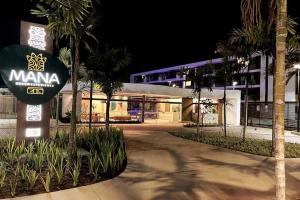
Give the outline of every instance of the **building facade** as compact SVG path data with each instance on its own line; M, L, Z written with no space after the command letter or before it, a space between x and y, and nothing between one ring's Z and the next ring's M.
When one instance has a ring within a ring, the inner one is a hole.
M198 102L196 97L192 89L171 87L156 85L144 84L124 83L122 89L113 96L110 107L110 121L117 123L167 123L196 121ZM204 89L202 93L201 112L201 122L205 125L219 125L223 124L223 105L221 102L224 93L223 90L215 90L212 92ZM79 84L77 100L77 121L83 123L89 122L90 110L90 89L88 85L83 85ZM16 97L10 94L6 88L1 90L7 94L0 95L0 123L13 122L16 118ZM92 112L91 114L93 123L104 123L106 110L106 97L99 88L94 88L92 96ZM229 96L228 100L230 103L226 106L227 124L236 126L240 124L240 91L236 90L227 92ZM72 93L71 84L67 84L60 92L59 111L60 120L69 124L68 117L71 111L72 97ZM53 112L51 116L55 118L56 103L54 98L51 102Z
M122 89L113 96L110 107L110 121L114 122L135 123L145 122L149 123L180 122L195 121L195 117L198 109L198 102L192 89L180 88L172 88L164 86L144 84L124 83ZM220 100L223 98L224 90L216 90L212 92L205 90L202 92L203 100L209 99L209 103L201 103L201 115L203 120L202 124L219 125L223 124L223 105ZM92 121L96 123L103 123L105 120L106 96L102 93L100 89L94 89L92 96ZM87 87L79 90L77 104L77 120L83 123L89 121L90 111L90 89ZM227 121L228 125L239 125L240 121L240 91L229 91L230 99L229 97L230 104L227 105ZM61 91L62 99L61 103L62 107L60 113L63 118L66 117L71 108L72 98L71 84L67 84Z
M267 62L265 56L257 54L253 56L249 66L249 84L248 97L249 101L248 118L248 124L255 126L263 126L270 127L272 124L272 112L273 90L273 73L272 71L273 61L270 56ZM192 70L199 68L211 63L217 67L223 63L223 59L221 58L214 59L170 67L137 73L130 76L130 83L138 83L158 85L163 85L172 87L187 88L193 88L193 83L187 79L180 71L184 68L188 68ZM297 100L298 98L297 75L291 77L286 85L285 99L286 101L285 113L286 123L286 128L293 130L297 128L297 124L298 118L296 113L298 112ZM248 68L244 68L238 73L234 75L231 83L227 83L226 90L241 90L241 123L243 120L243 108L246 84L246 75L248 71ZM223 89L223 83L216 82L213 86L212 90ZM269 67L267 71L266 63L268 63Z
M160 85L183 88L193 88L193 83L187 80L184 75L181 75L181 71L183 68L196 69L204 66L211 62L211 63L217 67L224 62L222 58L215 59L180 65L176 66L163 68L155 70L147 71L134 74L130 75L130 83L138 83ZM269 89L265 90L266 86L266 56L257 55L253 56L251 64L249 66L249 100L253 102L273 102L273 76L271 72L268 73L268 88ZM246 83L246 78L247 68L243 68L239 73L234 76L233 81L227 85L227 90L234 90L236 89L241 90L242 98L242 102L244 98ZM292 77L286 86L286 102L295 102L297 97L296 92L296 77ZM216 83L213 85L213 89L223 89L223 83ZM269 58L269 64L272 65L272 58ZM266 92L267 94L267 101L266 98Z

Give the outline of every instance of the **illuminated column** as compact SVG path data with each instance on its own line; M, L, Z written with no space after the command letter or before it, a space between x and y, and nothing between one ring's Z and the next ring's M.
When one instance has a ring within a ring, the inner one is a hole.
M50 102L40 105L32 105L26 104L18 100L17 107L17 132L16 137L18 142L24 139L32 139L42 137L46 138L49 136L50 122ZM52 40L47 34L46 28L44 25L21 21L20 44L30 46L42 50L46 51L52 54Z
M28 45L35 48L42 50L45 50L46 46L46 40L45 42L46 33L45 28L31 25L28 31L29 33ZM27 105L26 117L26 121L41 121L42 119L42 105ZM41 128L27 128L26 130L25 137L40 137L41 135Z

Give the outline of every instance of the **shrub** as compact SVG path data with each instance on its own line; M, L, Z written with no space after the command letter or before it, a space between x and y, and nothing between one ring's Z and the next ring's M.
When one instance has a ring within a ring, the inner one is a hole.
M46 192L50 192L50 189L51 177L49 172L47 172L45 179L42 177L40 178Z
M124 142L123 130L118 128L111 128L110 133L106 134L105 128L93 128L90 132L86 131L79 132L77 135L78 146L90 151L93 154L99 155L99 161L101 165L103 174L109 171L114 174L123 166L126 158L126 154Z
M72 176L73 184L74 187L78 185L80 172L81 165L80 162L79 163L78 161L74 163L73 166L73 167L70 172L71 176Z
M16 176L12 178L9 182L10 188L10 192L12 197L15 197L16 193L17 185L17 177Z
M82 183L86 184L88 179L80 177L88 175L95 181L100 180L99 177L104 178L108 178L114 176L122 170L126 162L126 155L123 134L122 130L117 128L112 128L108 136L104 128L95 128L89 132L86 130L78 131L77 140L77 153L78 157L76 163L68 163L67 158L68 135L66 131L62 131L47 140L36 140L28 144L24 142L17 145L15 139L11 138L0 139L0 187L2 192L0 196L5 198L10 196L14 197L19 190L23 195L25 191L36 192L42 188L37 186L37 180L40 180L46 192L49 192L51 188L59 189L63 187L71 187L67 184L63 185L64 180L70 180L72 177L72 185L76 186Z
M193 133L176 133L172 132L171 134L175 136L207 144L214 145L219 147L226 148L239 151L258 155L267 156L271 156L271 141L267 140L265 140L246 138L243 142L242 138L229 136L225 137L223 135L213 134L207 135L209 134L203 134L201 137L199 134ZM285 157L290 158L296 158L300 157L300 144L289 143L285 143Z
M31 170L27 171L27 178L29 185L29 190L32 190L34 187L39 175L37 173L35 170Z
M57 181L58 184L61 185L63 181L65 169L64 160L62 156L60 159L60 160L57 165L55 165L51 164L52 171L53 171L56 177Z
M0 187L3 187L4 185L5 180L7 172L6 166L3 164L0 168Z

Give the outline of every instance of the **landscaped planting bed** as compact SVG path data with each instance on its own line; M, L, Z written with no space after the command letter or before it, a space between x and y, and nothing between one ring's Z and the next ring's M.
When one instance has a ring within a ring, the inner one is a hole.
M67 153L68 143L68 134L65 132L61 132L47 140L36 140L28 144L22 143L17 146L14 139L10 138L0 139L0 198L4 198L55 191L94 183L114 177L121 173L125 168L127 159L122 129L112 128L109 134L105 134L105 129L97 128L90 132L84 131L77 133L77 157L73 162L69 162Z
M172 135L186 139L187 139L207 144L214 145L219 147L226 148L234 150L253 154L267 156L271 156L271 141L269 140L254 139L246 138L243 142L242 138L229 136L225 137L222 135L210 133L209 134L205 134L205 133L201 135L196 133L187 133L171 132ZM296 158L300 157L300 144L289 143L285 143L285 156L288 158Z

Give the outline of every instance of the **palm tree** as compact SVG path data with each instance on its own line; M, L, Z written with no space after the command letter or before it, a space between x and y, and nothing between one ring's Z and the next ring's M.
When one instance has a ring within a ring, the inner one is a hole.
M300 36L298 35L294 35L290 37L288 36L287 42L287 46L286 63L286 71L288 72L286 84L290 81L291 77L295 76L297 72L297 70L291 70L294 68L294 64L300 62Z
M285 69L286 43L288 32L287 2L287 0L277 0L275 4L275 0L269 0L269 10L271 10L269 14L269 19L268 25L271 26L275 23L276 25L276 56L275 81L273 93L274 95L273 103L274 107L273 112L274 112L273 125L273 130L275 133L275 167L276 189L276 200L285 200L285 173L284 150L284 119L285 85ZM254 20L261 18L260 9L261 0L242 0L241 4L242 10L242 17L245 27L247 28L252 26ZM277 10L277 16L275 21L275 10ZM249 13L253 13L250 16ZM246 16L249 16L248 20Z
M65 47L64 47L59 50L59 54L58 59L70 70L71 70L72 64L71 51L69 48ZM84 65L84 63L81 63L79 67L78 74L78 80L81 81L86 81L88 77L87 71ZM56 96L57 100L56 111L56 133L58 133L58 129L59 113L59 92ZM67 82L70 83L70 80Z
M260 18L260 22L258 24L254 24L249 27L243 27L239 29L235 29L231 32L230 37L230 42L232 43L245 44L265 56L265 64L266 68L265 75L265 91L268 91L268 87L269 83L268 78L270 71L275 71L271 68L275 67L270 65L270 57L275 58L275 54L276 28L273 20L273 24L268 24L271 20L267 21ZM295 29L297 24L294 19L289 18L288 23L288 30L291 36L295 34ZM267 106L268 100L268 92L265 92L265 103Z
M275 51L275 30L273 27L269 27L266 21L261 20L261 22L248 28L236 29L233 30L231 34L231 39L230 37L231 42L239 42L237 43L245 42L249 45L252 45L252 47L261 53L265 58L265 64L266 68L265 73L265 91L268 91L269 83L268 79L269 75L270 67L270 63L269 59L270 57L274 57ZM265 92L265 103L267 106L268 100L268 92Z
M275 119L274 123L276 132L275 148L275 159L276 161L275 166L276 188L276 200L285 200L285 166L284 155L285 150L284 121L284 117L285 95L285 68L286 44L286 40L288 32L287 29L287 0L277 0L277 10L276 33L276 73L274 93L274 97L275 107L274 106Z
M210 64L207 65L199 68L193 69L191 69L187 68L182 70L183 75L186 75L186 80L191 81L193 84L194 82L194 87L193 91L195 95L197 95L198 100L197 119L197 134L199 134L200 114L201 93L201 92L203 88L207 88L210 91L212 91L212 85L213 83L212 78L210 74L212 73L212 65Z
M235 62L233 57L231 56L236 55L241 55L242 51L241 48L243 47L232 46L229 42L223 41L221 41L217 43L217 52L223 56L223 63L217 66L214 66L214 70L216 75L216 81L221 82L222 81L224 94L222 102L223 102L224 121L223 125L224 129L224 134L226 138L227 134L227 117L226 113L227 95L226 91L227 89L227 85L228 83L232 83L232 81L235 75L240 72L243 66L242 63Z
M39 2L36 7L36 8L31 11L32 14L41 17L47 17L48 21L48 29L51 35L57 40L64 38L68 38L70 42L71 55L72 61L71 75L72 89L72 102L71 125L69 137L69 146L68 151L70 160L76 158L77 151L76 150L76 114L77 92L78 86L77 82L78 78L78 73L80 65L80 46L82 43L88 46L87 42L84 39L85 36L89 36L97 41L91 32L93 27L98 19L95 14L95 10L93 8L92 0L39 0Z
M96 84L99 84L103 93L107 96L106 104L106 131L109 135L110 102L114 93L121 89L123 85L121 81L123 74L123 70L131 61L131 57L126 48L109 48L107 45L104 50L100 50L99 48L95 50L93 55L88 58L88 68L93 70L93 74L92 78Z
M227 54L232 56L236 61L239 67L236 70L243 72L246 76L246 83L244 99L245 100L244 107L244 119L243 136L243 140L245 140L248 117L248 100L249 78L249 67L248 67L251 62L251 55L256 51L254 51L252 46L247 43L248 42L244 40L244 38L238 41L234 41L232 37L230 37L228 41L229 42L221 42L217 43L217 51L222 53L220 54ZM244 73L245 72L246 69L246 73Z
M269 57L276 58L276 49L275 45L276 41L276 29L274 20L268 20L274 24L269 24L261 18L260 23L252 25L248 27L245 26L240 29L235 29L231 32L229 41L233 44L244 45L252 49L252 53L256 52L261 53L266 57L266 62L265 85L265 91L268 91L268 81L269 71L272 71L274 75L274 63L273 65L269 66ZM299 47L299 43L300 37L294 33L297 25L296 21L290 18L288 18L287 26L289 35L288 36L287 60L287 69L292 67L296 57L300 55ZM273 125L271 152L272 155L274 151L275 131ZM265 92L265 103L267 106L268 100L268 92ZM289 71L289 78L295 75L295 70L293 71ZM273 89L275 86L275 76L274 76L273 83ZM246 130L244 124L243 135L244 135ZM273 100L275 98L273 92ZM247 106L246 101L244 106ZM244 111L245 115L247 110ZM274 100L273 102L273 108L274 106ZM273 113L273 118L275 115Z

